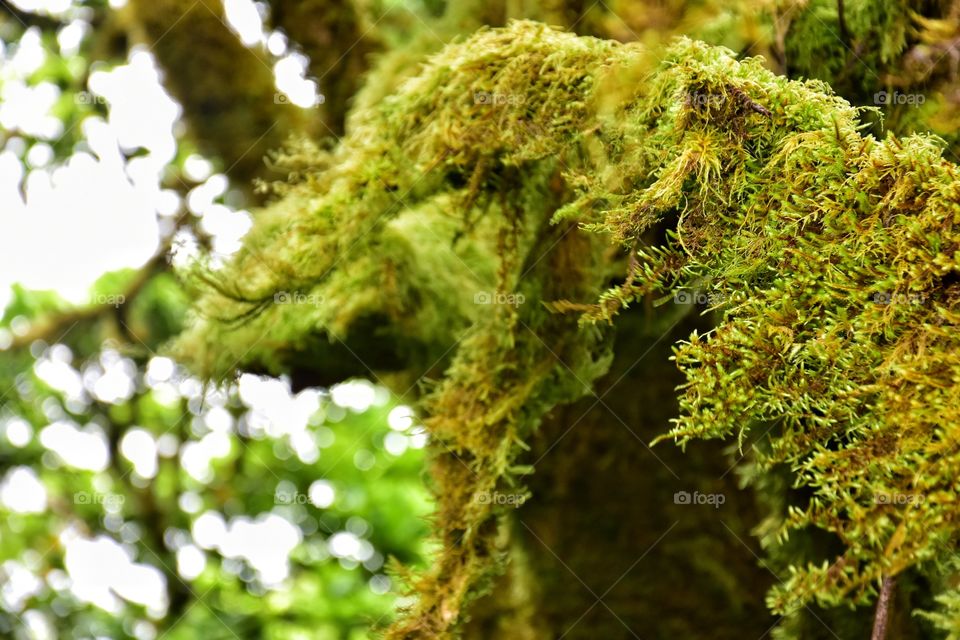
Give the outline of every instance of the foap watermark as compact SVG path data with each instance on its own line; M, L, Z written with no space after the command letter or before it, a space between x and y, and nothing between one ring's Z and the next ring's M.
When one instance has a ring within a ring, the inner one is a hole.
M686 97L686 106L698 109L719 109L729 100L725 94L719 94L696 91L688 93Z
M735 300L737 296L716 291L706 292L685 290L676 292L673 297L674 304L690 305L695 304L700 305L713 306L725 304Z
M873 295L873 303L884 305L918 305L925 303L925 295L917 293L900 293L878 292Z
M726 499L725 495L721 493L702 493L698 491L689 492L687 491L678 491L673 495L674 504L681 505L710 505L717 509L725 503Z
M107 510L118 509L125 503L125 496L117 494L96 492L79 491L74 493L73 498L74 504L83 505L91 505L89 504L103 505Z
M481 91L477 91L473 93L474 104L479 105L503 106L507 105L514 106L525 104L526 100L526 95L522 94L504 93Z
M903 93L896 90L889 92L883 90L874 94L874 104L878 106L893 106L900 105L919 106L925 104L926 98L924 94L916 93Z
M905 506L922 504L925 500L925 496L921 494L882 493L874 495L874 503L880 505L886 505Z
M96 294L93 299L94 304L99 305L110 305L117 308L125 303L126 297L121 294Z
M274 498L275 504L280 505L303 505L310 502L308 495L297 491L290 492L288 491L279 491L275 493Z
M489 492L483 491L476 494L476 500L478 504L491 504L499 506L509 506L517 508L523 505L527 498L526 494L518 493L511 493Z
M325 96L322 94L317 94L312 100L312 102L305 105L300 102L295 102L291 97L284 93L280 92L276 92L274 95L274 104L290 104L308 108L313 108L321 106L325 103Z
M285 304L308 305L320 306L325 302L325 298L321 295L315 294L307 294L297 291L279 291L274 294L274 304Z
M499 305L518 306L524 304L525 300L525 295L518 293L513 293L491 292L482 291L475 294L474 299L474 303L480 305Z
M75 94L74 98L75 104L85 105L106 104L107 100L103 97L87 91L82 91Z

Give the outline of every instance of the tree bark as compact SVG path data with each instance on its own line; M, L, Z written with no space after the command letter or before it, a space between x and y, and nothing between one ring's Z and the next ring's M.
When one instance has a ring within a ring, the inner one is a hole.
M531 498L516 511L511 527L511 566L490 595L476 603L466 638L514 637L522 640L612 638L668 639L702 637L706 629L715 640L761 637L776 620L764 607L764 594L774 577L758 565L756 544L749 531L761 519L751 491L739 490L719 443L700 442L684 451L672 446L648 448L647 443L669 428L669 419L676 415L675 387L683 380L668 359L674 342L687 336L694 327L704 328L703 318L689 316L662 336L650 332L642 313L628 313L618 330L614 366L596 387L596 394L550 412L533 440L528 462L537 464L529 483ZM694 491L700 496L723 496L721 505L695 504Z

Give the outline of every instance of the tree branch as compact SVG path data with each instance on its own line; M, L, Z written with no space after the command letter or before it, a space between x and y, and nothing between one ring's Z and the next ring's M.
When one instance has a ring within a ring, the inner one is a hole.
M32 27L36 27L44 31L54 31L62 27L65 23L51 16L21 10L6 0L0 0L0 15L7 14L17 23L25 29Z
M369 25L353 1L323 2L296 0L276 0L271 3L273 25L282 30L298 45L309 59L309 74L317 81L324 100L321 112L326 129L320 134L342 135L350 100L362 87L363 77L369 66L369 57L382 48L377 29Z
M203 153L221 159L226 173L238 184L246 186L265 173L264 156L282 145L292 131L308 132L316 114L288 103L283 95L277 92L270 61L262 54L245 46L224 22L222 3L216 0L132 0L129 7L133 40L146 44L166 71L164 84L183 107L192 135Z
M38 322L32 323L30 328L23 334L16 337L6 351L13 351L28 347L37 340L43 340L47 342L57 342L77 324L82 322L93 321L103 316L115 313L118 304L125 304L135 298L143 289L153 276L164 268L170 245L166 243L137 273L124 291L112 297L113 301L91 304L41 318Z

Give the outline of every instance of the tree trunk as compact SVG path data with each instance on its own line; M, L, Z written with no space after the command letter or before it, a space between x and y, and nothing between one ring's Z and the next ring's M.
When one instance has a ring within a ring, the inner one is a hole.
M759 637L776 621L763 606L764 594L774 577L758 565L759 550L748 532L761 519L751 492L739 490L720 443L698 443L683 451L670 445L649 449L647 443L668 429L670 419L676 415L675 387L683 381L669 359L672 344L704 321L692 314L662 336L644 329L642 313L632 313L618 329L615 364L590 397L550 412L536 435L528 459L537 468L528 485L533 496L518 509L511 525L511 565L490 595L476 604L466 638L508 637L533 640L560 638L691 638L708 636L717 640ZM693 504L699 499L723 504Z

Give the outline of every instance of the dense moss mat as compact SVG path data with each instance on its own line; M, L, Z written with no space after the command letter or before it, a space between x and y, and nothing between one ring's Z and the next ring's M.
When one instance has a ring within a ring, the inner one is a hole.
M945 630L954 622L948 569L956 542L957 392L959 185L955 166L941 157L942 141L924 135L878 140L862 133L861 112L818 81L790 81L724 49L681 38L665 56L651 56L642 47L566 34L533 22L516 22L447 47L389 97L352 116L348 135L330 154L301 149L289 158L297 180L279 187L277 200L261 212L243 248L226 267L193 272L202 290L193 325L172 350L210 378L223 379L239 368L324 375L374 372L404 391L415 381L433 440L432 476L438 501L435 525L441 550L431 571L407 578L418 599L386 635L396 638L449 637L464 629L503 574L535 593L538 578L521 575L539 562L510 508L481 498L531 488L528 450L550 411L589 396L614 362L616 336L636 330L621 319L625 308L648 319L646 330L659 337L691 311L682 297L710 294L716 328L691 334L675 351L683 379L676 422L665 436L681 441L738 435L746 456L738 477L756 487L764 518L755 531L777 574L766 601L774 613L787 615L775 632L779 638L804 637L811 615L853 630L843 637L862 637L866 609L882 576L901 575L898 602L925 603L936 593L948 608L933 621ZM650 470L611 456L611 477ZM754 578L732 566L714 577L753 586ZM561 456L545 456L537 472L558 478ZM907 638L927 622L898 613ZM739 528L749 527L752 506L737 504ZM515 601L520 618L547 614ZM355 364L330 363L333 354L349 354ZM717 548L704 544L703 567ZM741 614L728 602L729 622Z

